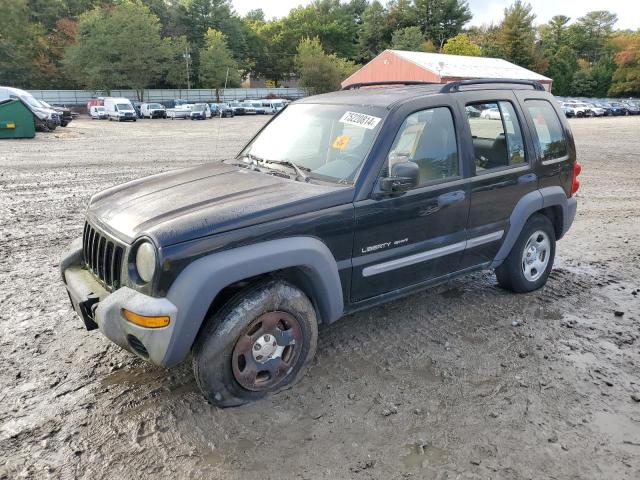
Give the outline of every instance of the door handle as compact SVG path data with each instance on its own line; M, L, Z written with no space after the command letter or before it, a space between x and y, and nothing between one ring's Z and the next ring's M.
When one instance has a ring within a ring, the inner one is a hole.
M438 199L438 206L441 208L445 206L454 204L463 201L465 198L465 192L462 190L458 190L443 194L437 197Z

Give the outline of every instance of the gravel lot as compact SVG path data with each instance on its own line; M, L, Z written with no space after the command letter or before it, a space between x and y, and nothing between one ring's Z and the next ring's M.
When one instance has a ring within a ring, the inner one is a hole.
M82 232L84 208L91 194L109 186L156 172L216 160L235 153L267 118L235 118L198 122L161 120L122 124L81 119L50 134L38 134L36 139L0 142L0 454L0 478L102 478L325 479L359 478L500 479L640 479L640 308L639 301L640 117L571 120L583 169L578 216L570 233L559 243L557 263L546 288L532 294L514 295L499 289L492 273L479 273L387 305L350 316L321 330L317 357L308 375L293 389L259 403L223 411L210 406L198 392L188 362L169 371L154 367L111 344L97 331L87 332L72 312L58 273L58 261L67 245Z

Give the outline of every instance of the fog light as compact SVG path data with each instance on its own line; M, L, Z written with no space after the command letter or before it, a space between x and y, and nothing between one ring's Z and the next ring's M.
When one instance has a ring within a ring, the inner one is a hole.
M170 322L170 316L145 316L135 313L123 308L122 313L123 317L130 322L137 325L148 328L159 328L168 326Z

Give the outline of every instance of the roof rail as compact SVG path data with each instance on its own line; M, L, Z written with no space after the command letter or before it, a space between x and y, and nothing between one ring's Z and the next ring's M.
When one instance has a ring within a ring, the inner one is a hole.
M348 90L359 89L363 87L378 86L401 85L426 85L437 84L437 82L398 80L394 81L390 80L388 81L362 82L351 84L344 87L340 90Z
M446 93L459 92L461 86L473 85L496 84L506 84L527 85L533 87L533 90L546 91L540 82L533 80L509 79L486 79L476 79L456 81L445 84L441 89L439 93Z

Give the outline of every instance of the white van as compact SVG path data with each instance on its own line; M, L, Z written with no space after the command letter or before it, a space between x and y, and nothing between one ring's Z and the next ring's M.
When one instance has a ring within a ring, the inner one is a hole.
M89 114L92 119L98 119L102 120L107 118L107 114L104 106L96 105L90 107L90 109Z
M136 121L137 117L136 113L132 104L127 98L108 97L104 99L104 105L107 116L110 121L115 120L119 122L124 121Z
M267 114L274 114L278 112L284 108L285 104L282 100L276 99L264 99L260 101L262 102L262 106Z

